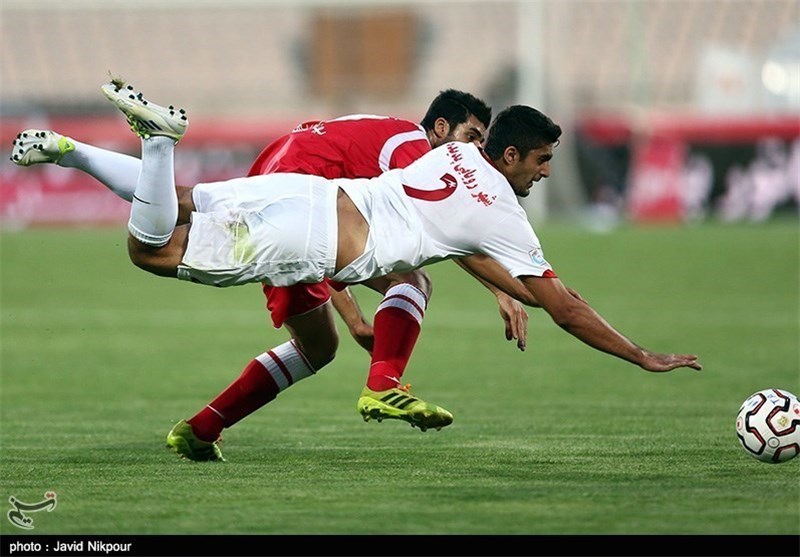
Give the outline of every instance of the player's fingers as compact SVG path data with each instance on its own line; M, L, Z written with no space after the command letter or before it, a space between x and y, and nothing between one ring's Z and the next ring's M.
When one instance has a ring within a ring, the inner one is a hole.
M523 329L520 325L520 319L518 313L512 313L508 322L508 325L511 331L512 339L519 339L523 333L522 329Z
M670 369L673 369L681 367L687 367L699 371L703 369L702 365L697 361L697 356L693 355L673 355L673 360Z
M518 341L517 345L520 350L524 351L526 347L527 335L527 325L528 317L527 313L522 309L517 316L517 335Z
M703 366L697 361L697 356L691 355L685 357L686 362L684 365L698 371L702 370Z

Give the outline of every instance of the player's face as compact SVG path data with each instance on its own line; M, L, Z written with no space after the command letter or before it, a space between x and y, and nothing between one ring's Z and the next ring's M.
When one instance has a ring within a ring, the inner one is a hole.
M450 130L448 134L443 138L441 144L453 141L468 143L473 143L480 147L485 138L486 132L485 126L472 114L467 121L459 124Z
M553 157L553 145L551 144L532 150L523 158L517 159L510 169L508 178L516 195L520 197L524 197L528 196L534 183L550 176L550 162Z

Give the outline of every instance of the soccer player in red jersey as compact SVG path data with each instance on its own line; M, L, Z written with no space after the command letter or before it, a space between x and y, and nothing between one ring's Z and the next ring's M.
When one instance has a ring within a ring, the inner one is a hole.
M431 280L424 270L418 269L404 273L393 273L361 282L384 295L373 320L374 343L370 342L370 335L358 332L368 327L346 291L339 293L347 286L327 281L280 286L264 284L263 288L275 328L285 326L292 336L291 340L255 358L235 381L186 423L178 422L167 440L179 454L195 460L209 442L214 443L221 432L273 399L282 390L321 368L334 358L338 339L329 300L333 292L333 303L346 320L353 336L371 352L371 364L366 385L357 405L366 419L370 400L391 397L389 407L374 417L408 419L414 425L412 410L444 415L444 420L452 419L446 410L417 399L409 409L407 390L400 381L414 348L431 292ZM373 178L388 170L404 167L439 145L452 141L481 143L491 118L491 108L469 93L446 89L434 99L420 125L406 120L375 115L351 115L330 120L303 123L265 148L252 165L248 176L278 173L295 173L329 178ZM499 290L487 284L497 297L509 331L515 322L513 339L525 325L517 323L525 310Z

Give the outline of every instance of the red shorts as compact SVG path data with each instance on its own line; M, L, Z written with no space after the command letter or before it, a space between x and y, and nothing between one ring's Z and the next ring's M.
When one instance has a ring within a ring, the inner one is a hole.
M330 299L329 286L340 292L347 284L327 280L320 283L300 283L286 287L277 287L263 284L262 288L267 300L266 306L270 313L275 328L280 328L288 318L304 314L323 305Z

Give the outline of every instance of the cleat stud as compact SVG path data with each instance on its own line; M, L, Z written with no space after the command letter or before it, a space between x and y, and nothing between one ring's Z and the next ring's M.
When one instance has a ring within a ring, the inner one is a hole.
M179 112L182 114L185 114L185 110L182 108L180 110L179 108Z
M20 159L19 158L18 155L13 155L12 160L16 161Z
M127 89L132 91L135 88L131 85L127 85L126 89L127 87Z
M181 116L181 119L185 121L187 120L187 118L184 114L184 116Z
M27 138L28 136L28 134L27 133L23 133L22 136L23 137Z
M130 94L129 97L131 99L135 99L135 96L132 94Z
M142 100L142 104L146 106L148 103L148 101L144 100Z

